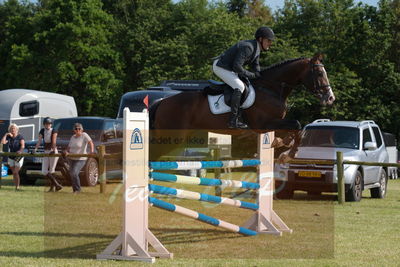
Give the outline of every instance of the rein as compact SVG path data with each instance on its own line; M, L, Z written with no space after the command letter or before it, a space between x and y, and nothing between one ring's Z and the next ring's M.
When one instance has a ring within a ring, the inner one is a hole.
M329 88L331 84L321 85L317 82L317 77L315 77L315 67L320 67L324 68L324 65L320 63L321 64L313 64L311 68L311 75L312 75L314 91L319 94L322 95L324 92L324 88Z

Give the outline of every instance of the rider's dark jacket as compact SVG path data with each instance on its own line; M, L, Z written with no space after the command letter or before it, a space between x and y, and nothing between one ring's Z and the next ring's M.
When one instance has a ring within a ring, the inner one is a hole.
M255 72L259 72L260 70L259 58L260 54L260 48L256 40L245 40L237 43L224 52L223 54L219 56L219 59L216 65L225 69L236 72L239 76L243 76L251 79L255 79L255 73L248 71L242 67L245 65L250 65L252 70Z

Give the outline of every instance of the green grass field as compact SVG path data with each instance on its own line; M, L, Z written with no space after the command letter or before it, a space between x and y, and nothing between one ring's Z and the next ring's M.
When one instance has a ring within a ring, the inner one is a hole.
M334 201L335 195L325 195L318 197L310 197L302 193L297 193L294 200L274 200L274 209L292 230L292 234L285 233L281 236L261 235L253 237L245 237L175 214L152 207L149 214L150 228L153 232L174 256L173 260L157 259L156 265L165 266L289 266L400 266L400 180L389 180L387 199L371 199L368 191L364 191L364 197L360 203L350 203L340 206ZM115 183L108 185L106 194L99 194L99 188L84 188L81 195L71 195L71 188L65 188L59 193L44 193L47 188L43 186L23 187L23 192L15 192L10 177L3 180L0 192L1 213L0 222L0 266L109 266L148 265L142 263L95 260L96 254L101 252L116 236L121 229L121 194L120 185ZM166 199L168 201L240 225L251 215L251 211L187 200ZM180 188L207 193L213 193L213 189L193 186L180 186ZM224 191L226 197L238 192ZM242 194L242 199L249 199L250 195ZM177 184L164 185L173 187Z

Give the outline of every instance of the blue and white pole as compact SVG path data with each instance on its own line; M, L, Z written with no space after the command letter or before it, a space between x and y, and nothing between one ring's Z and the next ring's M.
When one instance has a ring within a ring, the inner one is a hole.
M240 226L229 223L201 213L173 204L151 197L149 197L149 203L150 203L159 208L173 212L175 212L188 217L219 227L226 229L233 232L238 233L249 236L257 235L257 232Z
M178 198L195 200L209 202L227 205L237 207L249 209L254 210L258 210L259 205L254 203L236 200L229 198L215 196L201 193L197 192L190 191L178 189L157 185L149 184L149 191L157 194L177 196Z
M171 174L156 172L150 172L149 175L150 179L157 181L170 182L185 184L199 185L208 186L220 186L234 188L254 189L255 190L260 188L260 185L257 183L235 180L215 179L199 177L195 177L179 175L175 175Z
M261 160L229 160L227 161L188 161L166 162L150 162L149 167L154 170L191 170L217 168L233 168L253 166L257 166L261 164Z

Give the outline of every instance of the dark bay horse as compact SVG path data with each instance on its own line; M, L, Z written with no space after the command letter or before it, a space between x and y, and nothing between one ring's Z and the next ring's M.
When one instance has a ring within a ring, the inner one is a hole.
M330 105L334 102L335 97L329 83L329 79L322 63L322 54L317 54L311 58L300 58L288 60L271 66L261 72L261 77L251 82L254 87L256 92L256 96L254 104L247 109L243 110L243 117L251 129L258 132L264 132L268 130L297 127L285 125L284 119L287 111L287 99L293 89L299 85L303 85L320 100L321 105ZM209 107L207 96L204 92L184 92L162 100L157 107L152 110L153 128L158 130L163 129L181 129L183 135L192 130L198 129L229 133L227 130L227 125L230 114L228 113L217 115L212 114ZM288 123L293 125L293 121Z

